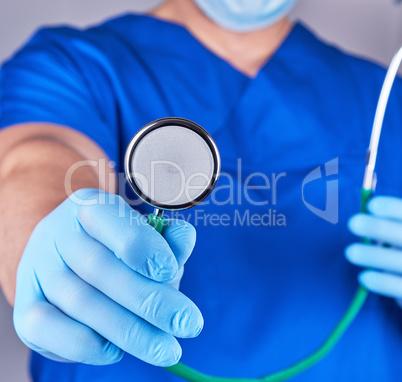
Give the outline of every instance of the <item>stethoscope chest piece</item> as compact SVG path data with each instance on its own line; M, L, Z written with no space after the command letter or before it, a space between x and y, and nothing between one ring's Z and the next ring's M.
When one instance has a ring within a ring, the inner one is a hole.
M125 171L127 180L133 191L144 201L155 208L154 214L150 215L149 222L155 227L154 218L161 218L164 210L183 210L195 206L206 198L212 191L218 179L220 172L220 158L218 149L214 141L207 131L197 124L187 119L173 117L160 119L147 124L136 133L128 145L125 157Z

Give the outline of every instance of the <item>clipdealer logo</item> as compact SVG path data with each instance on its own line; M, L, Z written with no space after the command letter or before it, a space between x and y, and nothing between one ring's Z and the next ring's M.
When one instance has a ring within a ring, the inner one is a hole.
M305 178L302 184L302 199L305 206L312 212L319 217L333 224L339 223L339 181L337 178L328 180L326 182L326 198L325 209L319 209L306 201L304 191L306 185L310 183L318 180L323 177L320 165L318 167L311 171ZM334 158L324 164L325 172L325 176L328 177L338 175L339 171L338 158Z
M242 161L239 157L235 173L221 172L221 182L212 192L210 197L201 202L198 208L190 212L177 211L170 214L172 218L176 218L189 221L194 225L231 226L260 226L283 227L287 225L287 218L278 207L278 183L287 177L287 172L273 173L269 176L261 172L254 172L243 178L242 172ZM301 199L306 208L320 218L332 224L337 224L339 220L339 181L337 177L339 172L338 157L324 163L324 172L321 165L309 172L302 181L301 188ZM119 216L124 217L130 210L137 216L135 211L127 208L127 203L134 208L143 203L139 198L132 199L124 193L126 183L126 179L123 173L118 174L117 181L121 197L113 198L113 195L101 194L97 200L80 200L72 191L72 178L75 171L82 166L96 167L99 177L99 188L104 189L106 184L109 184L109 189L113 189L116 182L116 178L112 169L116 166L114 162L106 163L105 158L98 161L80 161L70 167L66 174L65 181L65 189L72 201L79 205L110 204L119 204ZM305 187L323 179L327 179L325 183L325 208L321 209L306 200ZM201 207L211 204L218 207L227 205L233 206L232 213L209 213ZM184 185L179 189L182 194L189 186L191 190L198 188L192 182L194 173L190 179L183 179ZM252 212L251 206L255 207L270 206L262 212Z

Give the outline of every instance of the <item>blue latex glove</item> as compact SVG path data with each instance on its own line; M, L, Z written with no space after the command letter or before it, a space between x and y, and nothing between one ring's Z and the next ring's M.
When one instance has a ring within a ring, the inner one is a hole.
M17 334L28 347L53 360L78 362L97 365L111 364L119 361L126 352L146 362L160 366L170 366L178 362L181 356L181 348L175 337L189 338L197 336L203 327L202 315L194 303L171 285L165 282L172 280L177 284L183 265L190 255L195 243L195 229L188 223L178 220L167 221L163 237L156 230L146 223L146 219L129 207L120 197L93 189L84 189L78 191L42 220L31 235L18 268L14 316L14 324ZM87 205L83 206L73 202L74 198L84 199Z
M352 263L371 270L363 270L359 275L359 280L360 284L370 291L386 296L398 299L402 298L402 199L393 197L377 196L371 199L367 206L368 214L359 213L351 217L348 224L350 231L358 236L368 238L380 243L389 244L391 247L386 247L376 244L355 243L348 246L345 251L346 258Z

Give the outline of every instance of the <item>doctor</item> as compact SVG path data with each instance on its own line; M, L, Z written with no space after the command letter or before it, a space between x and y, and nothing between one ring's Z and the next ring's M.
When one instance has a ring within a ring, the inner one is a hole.
M297 381L400 381L402 374L402 311L398 304L402 292L402 198L402 83L398 79L389 103L378 161L378 193L392 196L374 197L368 206L369 214L357 214L365 155L376 104L385 73L382 68L323 43L302 24L292 24L286 17L296 0L168 0L147 15L127 14L83 30L68 27L42 28L0 70L0 283L9 303L14 305L14 326L21 340L32 349L31 371L34 381L180 381L161 367L183 362L207 373L235 377L256 377L274 372L306 356L320 345L348 306L358 281L374 293L344 338L324 361L297 377ZM197 207L206 215L230 216L224 224L196 223L191 211L168 222L163 237L147 224L138 224L147 208L132 199L136 212L115 193L131 197L115 179L122 168L123 152L133 134L145 123L166 115L192 119L206 128L215 139L222 155L223 176L209 202ZM255 224L246 217L270 213L282 215L284 224ZM353 234L392 244L388 249L362 243L348 231L347 220L353 215L348 225ZM318 167L323 178L307 184L301 193L304 178ZM314 214L308 204L324 211L339 202L339 206L331 216ZM325 210L326 184L336 180L336 193L330 192ZM279 179L274 192L261 173ZM232 198L232 190L247 190L242 197ZM65 182L73 167L71 182Z

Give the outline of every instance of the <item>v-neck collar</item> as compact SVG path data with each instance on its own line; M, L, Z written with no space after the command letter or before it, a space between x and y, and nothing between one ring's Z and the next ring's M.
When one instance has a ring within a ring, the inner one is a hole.
M263 64L257 72L255 76L252 77L243 72L235 67L222 57L216 54L202 43L182 25L159 18L151 15L145 14L130 13L129 16L141 18L152 23L158 24L159 28L163 27L171 29L176 29L185 38L197 46L208 55L232 72L246 80L250 81L254 81L258 79L262 73L267 71L275 60L282 54L282 51L286 51L288 45L292 45L293 39L294 41L300 29L304 29L300 23L294 23L292 28L276 50Z

